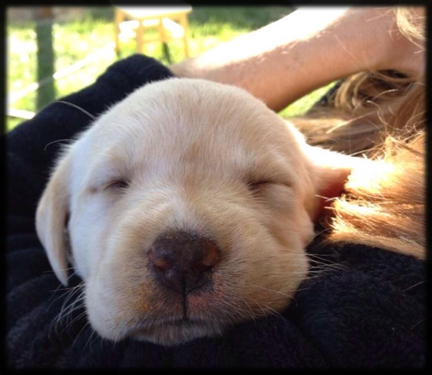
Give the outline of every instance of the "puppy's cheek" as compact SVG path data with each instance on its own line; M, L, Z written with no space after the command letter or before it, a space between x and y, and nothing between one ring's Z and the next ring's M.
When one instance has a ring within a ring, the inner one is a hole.
M300 238L301 247L305 246L308 241L314 236L313 224L302 203L303 199L301 193L296 189L281 185L270 184L263 186L260 190L260 198L264 205L264 213L263 218L265 221L265 225L280 242L286 246L288 246L292 239L296 237Z
M245 272L251 287L244 290L244 298L252 305L260 304L281 311L289 305L296 290L307 275L308 263L305 251L305 246L313 236L313 224L303 206L300 192L290 187L272 184L266 184L260 188L259 194L260 206L257 219L266 229L267 233L263 233L255 239L253 244L244 244L243 248L247 249L252 254L244 254L244 258L248 256L255 260Z
M85 302L90 323L95 330L103 337L110 340L117 341L121 340L130 335L131 331L135 329L138 322L146 319L150 314L152 308L156 306L156 303L152 304L152 291L148 284L142 281L142 274L127 262L120 262L117 266L114 259L114 263L105 261L96 273L87 281ZM165 300L165 308L168 303ZM161 303L159 298L158 303Z
M256 316L262 316L271 313L276 310L280 312L288 308L293 300L296 291L301 283L305 280L307 273L307 261L305 257L301 259L297 257L289 259L278 259L289 263L283 267L278 267L275 261L273 266L264 270L254 269L253 275L250 275L248 284L241 293L241 298L253 309Z
M93 329L102 337L114 341L118 341L124 338L127 333L123 326L124 316L125 311L118 311L117 304L112 302L116 298L110 295L107 290L101 290L100 284L91 279L87 281L85 299L87 314L90 323Z
M278 227L275 233L258 224L250 222L242 223L244 235L239 235L234 242L233 250L228 259L226 267L230 274L229 278L232 289L230 294L239 297L237 303L246 310L251 308L257 316L262 316L263 312L270 313L272 309L280 311L286 308L291 301L296 289L306 276L307 268L307 259L302 245L295 231Z
M69 226L69 230L75 270L80 277L87 280L98 267L106 251L107 245L110 239L110 235L113 231L115 224L112 205L107 204L105 200L94 194L85 195L79 194L73 200L73 204Z
M314 223L312 222L308 213L301 204L297 212L296 222L296 226L298 233L299 237L303 247L306 248L313 238L315 233L314 228Z

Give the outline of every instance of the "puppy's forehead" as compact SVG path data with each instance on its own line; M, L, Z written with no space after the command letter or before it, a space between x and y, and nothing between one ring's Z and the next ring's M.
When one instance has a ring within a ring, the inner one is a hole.
M89 147L99 147L115 159L135 161L149 160L184 161L201 159L205 162L220 158L239 164L250 163L258 154L261 158L266 154L280 151L289 152L294 137L281 119L261 102L243 90L234 87L196 79L171 79L147 85L134 92L122 102L115 106L100 119L89 133Z

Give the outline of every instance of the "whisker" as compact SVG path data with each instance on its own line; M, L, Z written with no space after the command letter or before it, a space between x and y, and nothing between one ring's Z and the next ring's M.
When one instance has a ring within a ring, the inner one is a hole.
M61 142L74 141L74 139L60 139L58 140L57 140L50 142L45 146L44 151L46 151L46 150L50 145Z
M244 297L239 296L243 303L247 306L248 310L248 313L252 320L256 323L256 318L253 310L249 303L243 298ZM226 302L225 300L224 302Z
M90 342L90 352L92 352L92 345L96 340L97 342L98 336L95 330L92 330L92 332L89 337L83 349L83 352L85 352L85 350L89 342Z
M422 284L426 283L426 280L422 280L424 281L421 281L413 285L412 285L404 290L402 291L405 292L413 288Z
M93 120L95 120L98 118L91 114L90 113L79 106L73 103L61 100L59 100L54 103L59 103L68 105L77 109L88 116Z
M65 326L61 333L64 333L67 329L73 325L73 323L81 319L86 315L86 311L84 311L76 317L70 322ZM83 305L78 306L81 308L85 306Z
M74 346L77 340L83 331L90 325L90 321L87 321L87 322L81 329L78 334L75 338L71 346L72 347Z
M60 285L56 290L51 293L53 293L50 299L54 298L56 292L57 293L59 291L66 291L66 292L61 294L54 299L47 308L47 312L53 304L59 299L64 297L70 293L72 293L75 289L79 287L79 285L75 287L59 289L62 285L61 283Z
M65 312L63 319L67 320L66 321L66 323L70 322L70 319L73 313L74 312L81 309L85 306L85 302L82 302L85 300L85 296L83 295L81 295L71 304Z
M58 329L62 321L65 321L67 325L66 328L71 324L70 320L74 311L81 309L84 305L83 301L85 297L84 292L84 282L82 282L74 287L68 288L70 289L55 300L63 296L64 300L62 306L59 313L50 325L50 329L54 328L56 333L58 333ZM68 302L78 293L80 294L67 306Z
M283 292L279 291L280 290L271 289L258 285L252 285L254 284L250 285L250 286L258 288L274 293L282 295L285 297L287 297L292 300L297 304L297 302L293 296Z

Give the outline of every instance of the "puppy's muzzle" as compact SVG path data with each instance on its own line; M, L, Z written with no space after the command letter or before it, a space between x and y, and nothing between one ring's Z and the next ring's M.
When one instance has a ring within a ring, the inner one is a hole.
M150 248L148 254L151 273L157 283L184 296L194 290L200 289L209 284L214 268L220 262L220 251L214 240L191 233L182 231L175 232L169 232L159 236L154 242Z

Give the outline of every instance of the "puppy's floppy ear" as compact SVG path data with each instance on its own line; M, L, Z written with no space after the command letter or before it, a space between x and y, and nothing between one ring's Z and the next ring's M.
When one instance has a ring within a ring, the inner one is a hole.
M346 155L333 151L314 146L306 145L305 151L312 165L312 179L315 189L315 193L317 198L314 203L310 206L308 211L313 221L317 219L323 212L325 206L329 204L328 199L336 197L340 195L344 189L345 184L351 172L355 168L366 168L370 165L371 161L367 159L359 157L354 157Z
M44 247L51 265L57 277L65 287L67 285L67 263L66 248L67 244L65 232L66 224L69 214L69 181L68 177L70 164L68 156L61 158L38 204L36 215L36 230L39 238Z

